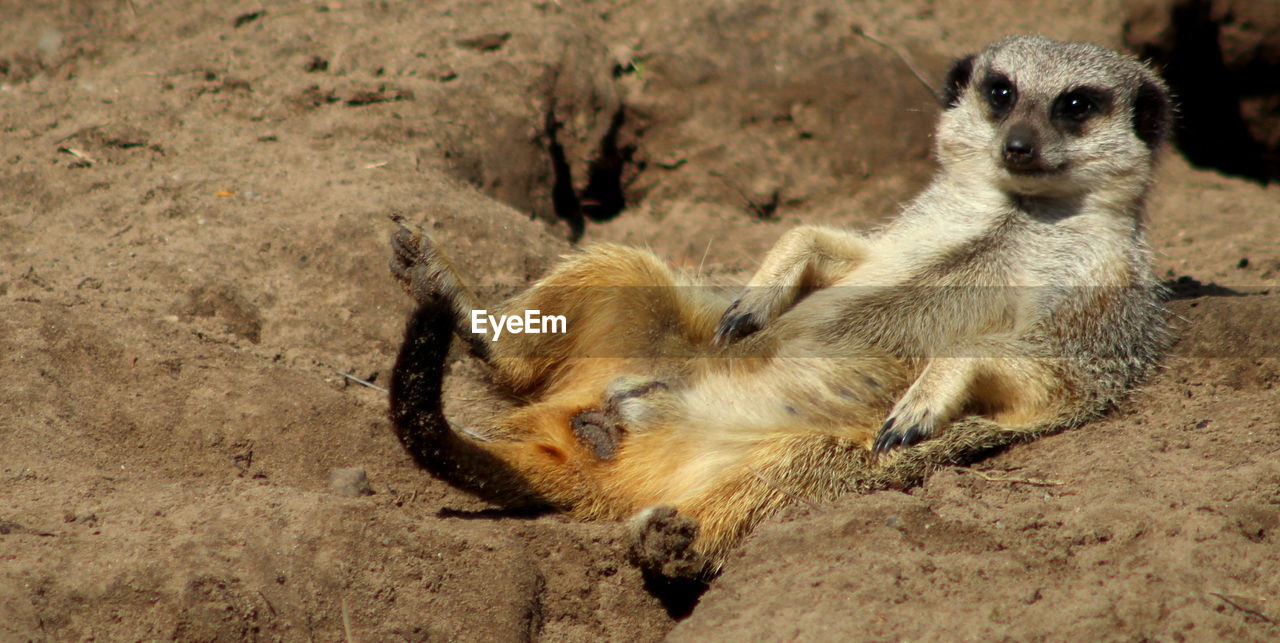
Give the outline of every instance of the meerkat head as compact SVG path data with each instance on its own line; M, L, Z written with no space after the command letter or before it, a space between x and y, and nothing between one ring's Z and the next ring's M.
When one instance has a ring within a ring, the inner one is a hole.
M1157 74L1133 57L1088 44L1061 42L1038 36L1019 36L996 42L981 52L958 60L948 74L943 92L944 111L937 136L939 162L951 173L993 182L1008 193L1025 196L1070 197L1106 189L1123 189L1139 196L1150 182L1153 156L1169 134L1172 109L1167 87Z

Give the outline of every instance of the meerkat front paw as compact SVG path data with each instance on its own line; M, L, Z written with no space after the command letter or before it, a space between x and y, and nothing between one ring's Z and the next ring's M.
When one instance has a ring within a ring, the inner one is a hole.
M919 442L933 435L941 425L943 419L940 414L921 404L912 404L905 397L894 409L880 429L874 442L872 450L873 455L883 454L894 448L909 446Z
M761 330L767 323L767 313L760 311L761 306L753 306L748 295L744 294L734 301L723 314L717 326L712 342L716 345L726 345Z
M708 568L707 560L693 549L693 544L699 534L699 526L694 520L679 513L673 506L658 506L646 509L632 518L633 536L630 554L633 562L644 571L668 578L692 579L702 575Z

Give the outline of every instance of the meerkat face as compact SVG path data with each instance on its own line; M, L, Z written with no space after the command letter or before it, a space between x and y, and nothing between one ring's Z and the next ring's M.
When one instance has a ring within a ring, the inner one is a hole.
M1135 59L1097 46L1024 36L997 42L981 53L958 60L949 73L944 90L945 109L937 137L938 156L946 169L994 182L1009 193L1030 196L1069 197L1129 182L1143 190L1149 180L1152 156L1167 134L1171 113L1168 92L1160 78Z

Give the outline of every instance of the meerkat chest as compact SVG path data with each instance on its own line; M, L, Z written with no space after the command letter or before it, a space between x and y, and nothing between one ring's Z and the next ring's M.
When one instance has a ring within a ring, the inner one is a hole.
M1003 231L987 229L970 230L936 226L924 229L901 231L885 235L875 246L867 261L842 279L844 285L895 287L995 287L1025 283L1031 276L1025 270L1019 241Z

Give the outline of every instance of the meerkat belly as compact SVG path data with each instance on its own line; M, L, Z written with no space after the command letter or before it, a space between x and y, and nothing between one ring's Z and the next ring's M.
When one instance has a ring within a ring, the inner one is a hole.
M828 353L803 356L775 357L765 366L747 374L724 372L709 373L681 393L688 431L716 431L718 427L732 427L732 433L745 439L763 434L801 430L844 434L853 429L872 430L912 379L914 367L908 360L870 356L844 356Z
M905 360L871 357L855 358L811 357L774 359L747 374L712 370L677 392L681 414L660 427L629 434L614 465L612 479L620 496L633 499L632 511L651 504L676 502L719 484L727 472L774 452L790 438L825 435L856 443L870 443L888 411L914 377L914 364Z

